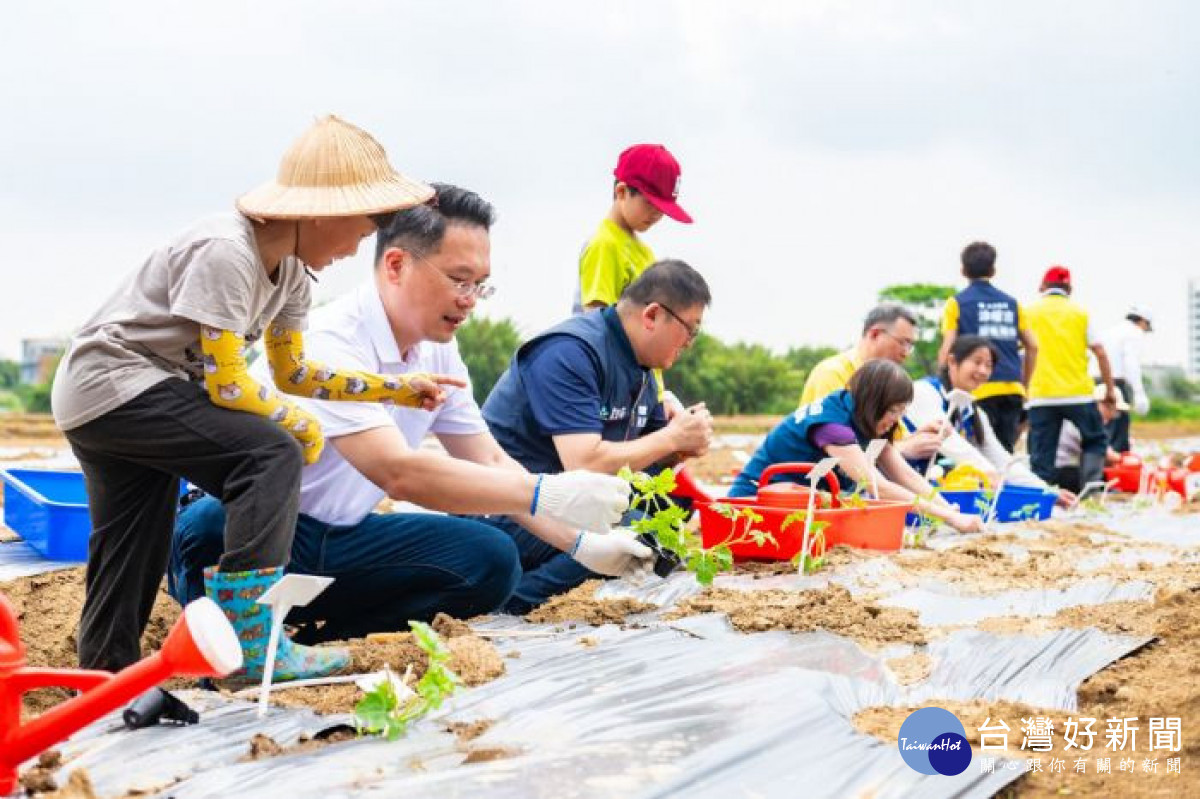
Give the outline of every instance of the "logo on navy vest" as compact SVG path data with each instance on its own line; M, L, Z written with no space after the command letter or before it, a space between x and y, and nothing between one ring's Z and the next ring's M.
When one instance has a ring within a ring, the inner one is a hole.
M630 409L627 407L609 408L608 406L602 406L600 413L600 417L602 421L619 421L628 417Z
M992 302L976 302L978 319L978 335L988 338L1003 340L1013 340L1017 339L1016 312L1008 303L1002 301Z

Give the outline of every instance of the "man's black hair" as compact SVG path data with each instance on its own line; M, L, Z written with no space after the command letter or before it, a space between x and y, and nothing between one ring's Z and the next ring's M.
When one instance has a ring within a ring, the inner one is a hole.
M375 217L378 228L375 259L376 263L388 247L399 247L418 256L425 256L438 251L444 238L447 226L452 223L476 226L488 231L496 219L493 206L472 191L448 184L432 183L436 195L425 204L391 214Z
M697 271L681 260L667 259L654 263L649 267L623 291L620 300L640 305L658 303L678 311L699 305L705 307L711 304L711 292L705 280Z

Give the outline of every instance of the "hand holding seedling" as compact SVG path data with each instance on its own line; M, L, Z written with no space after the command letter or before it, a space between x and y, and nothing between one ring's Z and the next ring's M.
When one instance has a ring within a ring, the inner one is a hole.
M630 533L619 529L605 534L581 532L571 553L574 560L594 572L611 577L624 577L645 571L651 567L654 555L650 548L634 540Z
M677 452L692 456L704 455L710 447L713 435L713 419L703 402L699 403L672 417L665 428L671 440L673 449Z

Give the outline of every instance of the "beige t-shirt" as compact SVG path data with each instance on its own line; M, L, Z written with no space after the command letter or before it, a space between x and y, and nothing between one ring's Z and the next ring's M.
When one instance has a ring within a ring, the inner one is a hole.
M311 289L303 265L291 256L282 262L272 282L259 257L251 222L240 214L220 214L203 219L166 246L157 250L114 293L76 335L57 372L52 392L52 410L60 429L69 430L96 419L172 376L201 382L205 371L200 339L200 324L238 333L250 344L260 338L266 325L275 320L293 329L303 329L311 300Z

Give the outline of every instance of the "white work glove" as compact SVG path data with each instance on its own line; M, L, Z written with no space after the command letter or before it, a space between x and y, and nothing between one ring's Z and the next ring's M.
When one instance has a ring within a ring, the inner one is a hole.
M593 572L612 577L622 577L640 573L653 566L654 553L650 548L638 542L628 535L618 531L602 534L586 532L580 533L570 554L573 559Z
M1148 397L1145 393L1139 392L1135 394L1133 406L1133 411L1139 415L1145 415L1150 410L1150 403Z
M618 477L579 470L555 474L540 475L530 515L544 515L572 527L588 530L604 530L616 525L629 505L631 488L628 482Z

